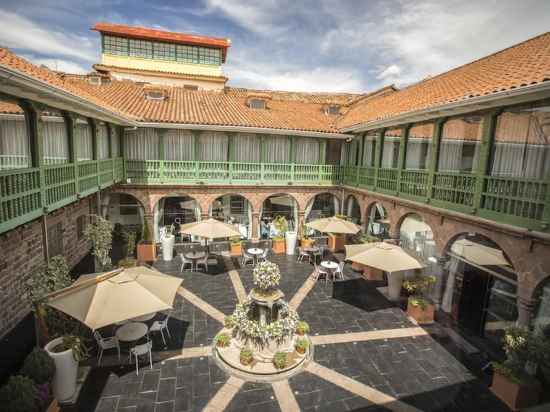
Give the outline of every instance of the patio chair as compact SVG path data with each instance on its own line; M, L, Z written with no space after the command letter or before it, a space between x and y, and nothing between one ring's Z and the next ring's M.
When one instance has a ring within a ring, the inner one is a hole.
M193 262L185 257L184 253L179 253L179 256L182 262L180 269L180 272L184 272L183 271L187 265L192 269L193 267Z
M268 259L269 249L265 248L262 254L258 256L258 262L263 262L268 261Z
M345 278L344 273L344 268L345 262L343 261L338 263L338 268L335 269L334 274L335 278L339 278L342 280L346 279Z
M113 336L104 338L97 330L93 332L94 339L95 338L98 345L98 366L102 365L101 364L102 356L104 350L114 349L116 348L118 352L118 358L120 362L120 347L118 339Z
M254 265L254 257L251 255L247 253L245 249L242 249L241 254L241 265L244 266L248 263L249 263L252 265Z
M160 332L164 344L166 347L166 342L164 334L164 330L167 333L169 338L171 338L171 335L168 326L168 322L171 314L167 314L165 318L163 320L157 321L154 322L149 329L149 333L154 332Z
M197 268L198 270L199 266L203 266L205 272L207 273L209 270L209 259L208 255L205 254L205 257L197 261Z
M134 346L135 347L130 348L130 363L131 361L131 357L134 356L136 364L136 375L139 375L139 357L144 356L148 354L149 356L150 369L152 369L152 343L149 339L146 343Z
M314 274L315 280L317 280L318 281L320 277L323 277L326 285L329 279L332 275L330 272L320 266L315 262L314 263L314 270L315 276Z
M306 259L310 262L311 261L311 257L309 253L310 252L305 251L300 247L298 247L298 251L299 251L297 259L297 261L302 262Z

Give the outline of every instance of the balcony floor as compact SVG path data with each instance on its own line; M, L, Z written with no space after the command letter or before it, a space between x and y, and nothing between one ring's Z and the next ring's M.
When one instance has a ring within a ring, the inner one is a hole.
M427 329L419 328L409 320L403 311L386 300L376 289L376 285L360 278L347 267L345 280L330 284L306 282L313 268L308 263L295 263L295 257L276 256L271 259L280 266L282 275L281 288L287 300L297 304L303 298L297 309L301 317L311 325L311 337L315 343L314 359L304 371L289 379L275 384L247 382L229 376L217 366L209 351L213 338L222 327L223 315L231 314L238 299L239 290L248 292L252 285L252 269L241 269L236 259L228 259L210 274L183 272L184 297L177 296L173 319L169 323L172 338L166 351L159 337L154 340L156 362L152 370L143 364L138 377L133 366L116 366L116 357L107 357L102 368L94 367L86 382L75 410L86 412L200 411L209 406L207 410L246 411L272 411L301 409L307 411L377 411L398 410L405 404L426 411L509 411L489 390L487 386L461 363L461 354L453 355L430 336ZM179 276L179 261L159 262L155 266L165 273ZM390 337L397 329L401 337ZM236 272L228 273L234 265ZM313 286L308 293L308 284Z

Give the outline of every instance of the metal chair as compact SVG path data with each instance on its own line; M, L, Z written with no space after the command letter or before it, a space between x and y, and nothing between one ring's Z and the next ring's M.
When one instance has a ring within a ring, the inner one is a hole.
M299 251L297 259L297 261L302 262L306 259L310 262L311 262L311 257L309 253L310 252L305 251L300 247L298 247L298 251Z
M334 272L334 277L336 278L340 278L341 280L345 280L344 269L345 262L343 261L341 262L340 262Z
M330 273L325 269L320 266L315 262L314 263L314 270L315 276L314 274L315 280L317 280L318 281L321 276L324 277L325 283L325 287L328 282L329 278L329 277L333 275Z
M197 261L197 270L199 266L203 266L205 272L208 272L209 270L208 255L205 254L205 257Z
M152 343L149 339L146 343L134 346L135 347L130 348L129 357L130 355L130 363L132 355L135 357L136 367L136 375L139 375L139 356L143 356L148 354L149 356L150 369L152 369Z
M154 332L160 332L164 344L166 347L166 341L164 335L164 331L166 331L168 335L169 339L171 336L168 326L168 322L171 314L167 314L165 318L163 320L154 322L149 329L149 333Z
M182 273L185 268L185 266L189 265L191 270L193 267L193 262L190 260L186 258L185 259L184 253L179 253L179 256L182 262L180 269L180 273L181 271Z
M246 252L247 251L243 248L241 251L241 265L244 266L249 262L253 267L254 265L254 257Z
M98 345L98 366L102 365L101 364L102 356L104 350L114 349L116 348L118 352L118 358L120 362L120 347L118 339L115 336L103 338L97 330L93 332L94 339L95 338Z
M265 248L262 254L258 256L258 262L263 262L268 261L268 259L269 249Z

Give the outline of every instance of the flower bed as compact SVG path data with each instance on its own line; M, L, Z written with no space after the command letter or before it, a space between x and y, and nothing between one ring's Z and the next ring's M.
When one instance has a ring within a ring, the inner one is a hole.
M274 291L279 285L281 277L279 267L275 264L266 260L265 262L260 262L256 267L253 272L253 280L255 288L259 291L265 294Z

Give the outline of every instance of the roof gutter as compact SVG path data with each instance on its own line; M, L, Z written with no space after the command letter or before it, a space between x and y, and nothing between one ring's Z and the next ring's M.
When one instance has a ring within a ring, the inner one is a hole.
M533 93L547 94L537 98L542 98L550 96L550 81L541 83L527 86L515 89L503 91L484 96L473 97L463 101L450 103L415 111L408 112L391 118L362 123L342 128L341 131L345 133L357 133L377 129L400 125L404 123L424 121L439 117L449 116L461 114L473 111L487 109L508 104L520 103L533 100Z
M73 110L78 113L82 111L90 113L96 113L100 119L114 122L119 124L132 126L137 124L135 121L104 108L98 105L91 103L87 100L37 79L24 73L12 69L0 64L0 80L7 82L11 82L18 87L22 87L28 89L32 92L44 95L51 95L52 99L60 100L67 105L76 106Z
M201 124L171 123L139 122L138 126L143 127L169 129L181 129L194 130L217 131L226 132L249 133L302 136L306 137L325 138L348 139L352 136L348 134L308 131L292 129L282 129L257 127L235 126L211 125Z

